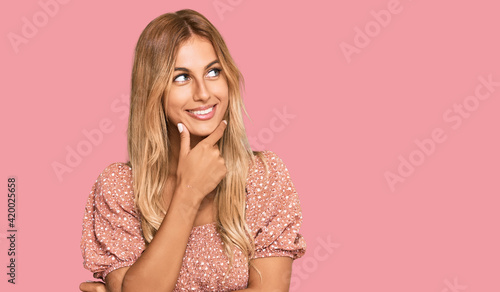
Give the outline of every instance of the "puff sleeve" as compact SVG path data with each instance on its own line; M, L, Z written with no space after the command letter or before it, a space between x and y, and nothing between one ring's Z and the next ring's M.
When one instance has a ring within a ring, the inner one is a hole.
M133 189L131 177L131 168L123 163L115 163L108 166L99 176L92 188L86 204L82 227L81 250L84 261L84 267L94 273L94 278L104 279L111 271L119 268L132 265L138 258L146 247L142 234L139 216L135 209L133 198Z
M250 229L254 231L255 253L253 258L257 258L275 256L286 256L290 257L294 260L303 256L306 250L306 243L304 237L299 233L302 223L302 215L300 203L298 195L292 182L287 168L283 162L274 152L268 151L264 151L268 166L267 176L263 165L253 168L251 175L252 177L249 187L249 193L247 199L247 213L250 225Z

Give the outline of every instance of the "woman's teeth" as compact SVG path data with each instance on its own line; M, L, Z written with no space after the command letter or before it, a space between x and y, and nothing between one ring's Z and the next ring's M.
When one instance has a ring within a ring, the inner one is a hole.
M205 110L195 111L187 110L190 112L196 115L204 115L210 113L213 109L213 107L207 109Z

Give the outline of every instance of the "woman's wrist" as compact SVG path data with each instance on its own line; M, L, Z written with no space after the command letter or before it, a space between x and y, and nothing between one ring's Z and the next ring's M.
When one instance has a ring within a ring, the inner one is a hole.
M195 187L188 183L182 182L184 181L179 181L174 192L173 199L177 198L177 200L181 201L185 207L192 207L197 211L205 195Z

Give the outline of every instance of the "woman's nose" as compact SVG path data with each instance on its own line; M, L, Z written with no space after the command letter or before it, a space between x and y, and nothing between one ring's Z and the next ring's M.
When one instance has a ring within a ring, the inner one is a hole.
M205 80L203 80L196 82L196 86L194 94L194 100L204 101L208 100L210 96L209 91L204 81Z

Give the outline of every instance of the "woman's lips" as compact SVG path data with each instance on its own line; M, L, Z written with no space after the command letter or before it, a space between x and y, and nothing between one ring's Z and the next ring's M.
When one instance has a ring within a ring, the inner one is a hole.
M188 111L196 111L205 110L214 106L215 105L217 104L212 104L210 105L211 104L202 106L192 109L188 109Z
M199 120L207 120L211 119L214 115L217 108L217 104L202 110L196 109L198 110L186 110L187 113L192 117Z

